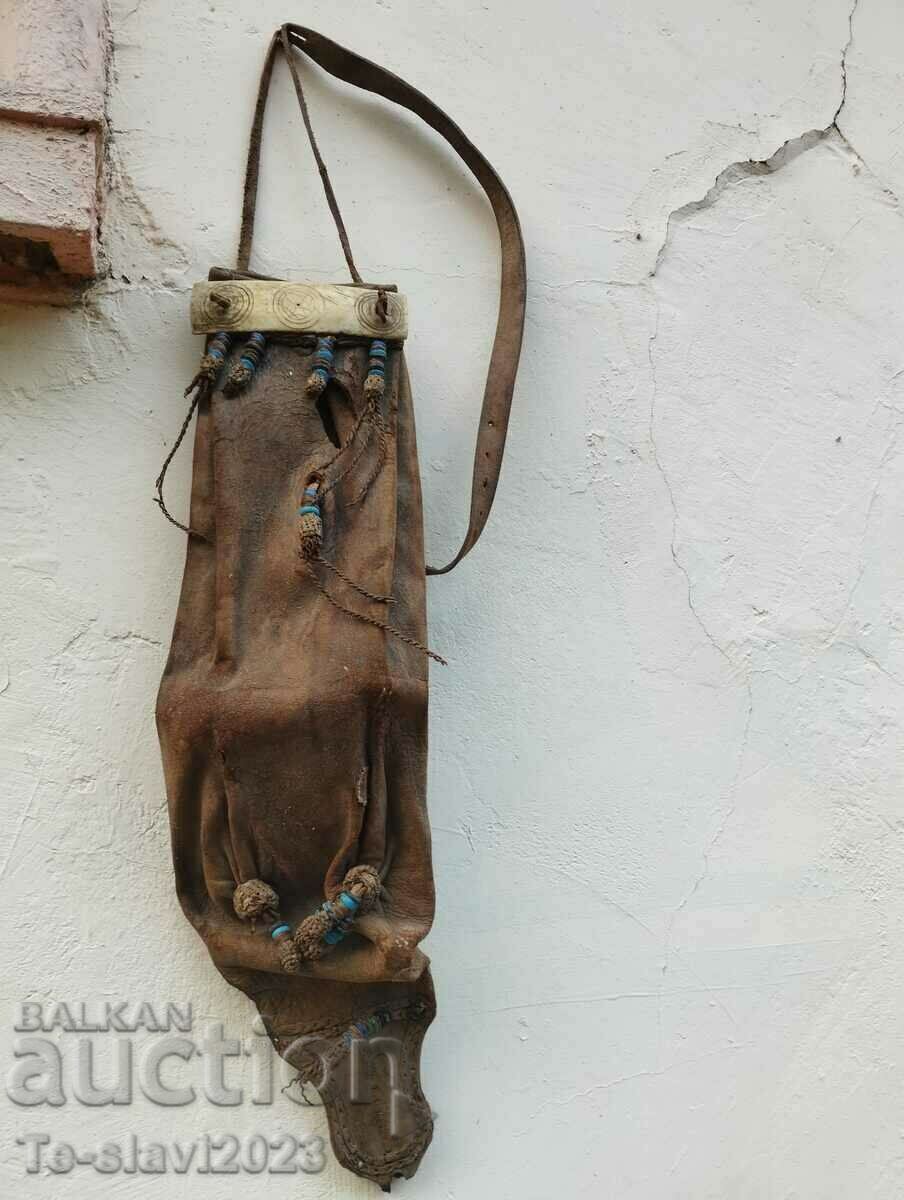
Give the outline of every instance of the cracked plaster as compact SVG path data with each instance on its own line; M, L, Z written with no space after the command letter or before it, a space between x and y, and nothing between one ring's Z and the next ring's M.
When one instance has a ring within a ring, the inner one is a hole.
M427 1046L426 1087L439 1109L438 1136L415 1185L425 1200L501 1196L809 1197L898 1199L903 1189L898 1113L902 978L902 565L904 330L900 299L904 25L892 1L687 4L560 5L553 38L540 5L352 6L348 17L318 3L305 18L430 91L477 138L515 194L528 242L531 285L524 358L502 487L485 540L456 574L430 584L431 637L453 666L434 675L430 787L440 911L430 940L443 1010ZM65 895L65 919L41 923L5 974L7 1007L30 995L191 1001L241 1033L250 1013L214 979L171 894L164 803L150 710L175 604L183 545L151 504L152 480L182 415L181 393L197 359L185 318L190 282L234 255L245 126L266 34L285 15L269 0L243 16L131 0L113 4L112 197L103 235L111 273L72 311L3 312L3 491L6 610L1 699L7 816L0 865L15 911L44 915ZM485 205L435 142L407 120L311 77L312 114L364 269L399 280L415 315L411 354L431 549L452 546L463 524L477 399L493 322L497 251ZM285 78L269 108L257 269L334 279L339 259ZM305 1181L311 1196L370 1195L332 1171ZM68 1135L97 1140L99 1114L66 1108ZM286 1102L266 1119L316 1130L317 1112ZM189 462L173 470L172 505L185 509ZM148 1137L167 1134L162 1115L127 1114ZM168 1180L173 1198L208 1194L198 1178ZM258 1128L258 1112L229 1112L231 1133ZM242 1197L270 1194L266 1182L242 1178ZM179 1122L223 1121L199 1108Z

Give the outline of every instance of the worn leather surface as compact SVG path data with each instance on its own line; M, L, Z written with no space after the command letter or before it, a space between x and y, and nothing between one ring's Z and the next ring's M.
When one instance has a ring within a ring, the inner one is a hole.
M334 452L315 404L303 392L311 352L287 340L273 342L249 390L231 399L217 391L200 405L195 443L190 524L206 538L190 537L170 656L159 692L157 715L168 792L177 888L181 904L225 977L255 1000L278 1050L306 1070L311 1064L290 1044L301 1035L322 1035L330 1052L339 1048L343 1031L379 1008L404 1011L382 1034L401 1043L400 1133L389 1134L389 1074L376 1071L371 1104L350 1104L341 1061L324 1090L335 1151L345 1166L385 1184L393 1172L411 1173L429 1140L432 1123L418 1076L420 1041L435 1009L427 960L418 947L432 922L434 897L425 793L427 738L427 658L399 640L334 609L298 569L296 514L305 480ZM421 641L426 638L421 501L413 413L402 351L395 349L383 408L389 431L387 459L360 505L352 503L374 462L375 445L323 501L324 555L369 591L393 595L392 624ZM265 929L252 932L232 911L236 884L258 877L278 890L283 916L294 925L313 911L356 864L372 864L382 876L382 899L345 940L295 977L284 973ZM367 348L355 345L337 350L336 385L327 392L338 433L346 439L361 408ZM345 603L369 613L375 607L326 574L324 581Z

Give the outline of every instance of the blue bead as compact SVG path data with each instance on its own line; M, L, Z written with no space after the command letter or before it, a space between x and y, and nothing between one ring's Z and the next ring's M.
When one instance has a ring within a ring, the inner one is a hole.
M256 368L256 363L251 359L242 355L239 362L253 372Z
M290 932L290 926L284 922L273 927L271 931L271 938L275 939L281 935L281 934Z
M338 899L341 904L352 912L356 911L359 906L359 902L347 893L343 891L339 894Z
M333 929L324 934L323 940L330 945L336 945L345 937L345 933L338 929Z
M314 514L315 515L320 516L320 510L318 506L314 505L302 505L298 511L298 515Z

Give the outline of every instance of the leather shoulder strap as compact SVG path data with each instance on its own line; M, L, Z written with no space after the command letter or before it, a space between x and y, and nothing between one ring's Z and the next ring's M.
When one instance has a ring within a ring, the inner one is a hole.
M248 269L260 157L260 142L266 98L277 48L282 48L288 60L305 125L353 280L359 281L328 175L313 135L300 80L290 47L296 48L334 77L391 101L413 112L447 141L471 171L489 199L497 223L501 247L500 303L476 443L468 530L457 555L443 568L426 567L428 575L448 573L476 543L487 521L499 480L522 338L526 296L526 272L524 248L518 217L509 193L493 167L448 115L418 90L390 72L308 28L288 23L274 35L265 63L254 119L247 171L238 264L243 271Z

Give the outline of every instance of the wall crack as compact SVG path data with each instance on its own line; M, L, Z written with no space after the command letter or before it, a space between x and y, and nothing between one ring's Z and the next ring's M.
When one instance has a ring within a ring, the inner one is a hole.
M776 173L810 150L824 142L834 140L841 144L884 192L898 204L899 199L865 162L839 126L838 122L847 99L848 82L847 57L853 43L853 21L861 0L855 0L848 16L848 39L840 53L841 90L838 104L829 123L824 128L814 128L786 140L771 156L761 160L739 160L728 165L716 177L713 183L701 199L691 201L675 209L667 215L665 233L649 277L656 277L670 243L674 225L683 223L694 214L712 207L727 188L746 179Z

